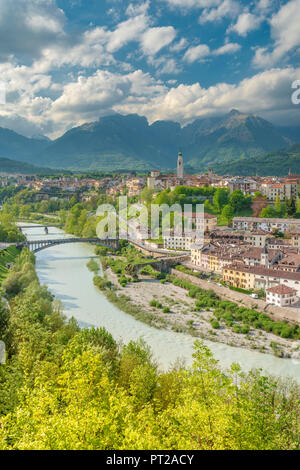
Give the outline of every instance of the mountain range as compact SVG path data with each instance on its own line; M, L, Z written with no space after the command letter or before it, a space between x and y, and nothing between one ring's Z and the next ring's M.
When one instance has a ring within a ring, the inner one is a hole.
M145 117L134 115L125 116L118 114L102 117L97 122L88 123L70 130L56 140L50 141L46 138L27 138L7 129L0 128L0 157L16 160L38 166L74 170L103 170L108 171L124 169L142 171L153 169L175 169L179 149L183 150L185 166L196 171L202 171L210 167L215 168L224 165L230 169L230 162L247 161L251 167L252 159L273 151L286 148L300 141L300 128L278 128L256 115L245 114L233 109L226 116L198 119L183 128L179 123L168 121L157 121L150 125ZM300 173L300 155L299 160L294 162Z

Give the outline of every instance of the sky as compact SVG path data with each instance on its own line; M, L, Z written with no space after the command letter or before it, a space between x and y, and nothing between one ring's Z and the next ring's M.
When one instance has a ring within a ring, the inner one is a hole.
M292 104L292 83L300 78L300 0L13 0L0 0L0 86L6 88L6 103L0 104L0 126L9 128L27 136L46 135L51 138L57 138L71 128L113 113L136 114L147 117L149 123L159 120L174 120L184 126L195 119L225 114L234 108L246 113L254 113L280 126L300 126L300 105Z

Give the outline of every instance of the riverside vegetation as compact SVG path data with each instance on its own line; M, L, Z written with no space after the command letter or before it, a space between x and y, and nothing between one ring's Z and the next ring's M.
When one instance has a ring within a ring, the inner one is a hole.
M197 450L234 449L294 450L300 448L300 389L295 383L265 376L256 370L244 375L236 364L224 373L208 349L200 342L195 343L194 363L191 369L176 364L166 372L159 371L148 347L142 340L124 345L117 344L105 329L80 330L74 319L67 321L62 314L60 306L44 286L40 286L35 272L34 255L24 249L2 284L2 294L8 300L0 308L0 338L5 341L7 348L7 361L0 368L0 449L77 449L152 449L186 449Z
M299 353L300 328L297 324L291 325L283 321L275 321L271 317L252 308L240 306L231 301L220 299L213 289L207 290L201 288L186 280L155 271L151 265L153 260L144 256L132 246L124 246L117 254L107 256L107 249L103 248L95 249L100 256L104 272L104 277L97 275L93 278L95 285L105 294L109 301L125 312L133 316L137 319L157 328L165 328L203 338L249 349L257 349L261 352L273 354L279 357L298 357ZM155 285L147 283L147 277L157 280ZM175 292L170 285L180 288L180 292ZM164 290L160 290L160 283L165 284ZM141 289L133 287L141 282ZM178 271L185 271L182 266L178 266ZM143 263L149 263L149 265L138 268ZM186 302L183 296L186 290Z

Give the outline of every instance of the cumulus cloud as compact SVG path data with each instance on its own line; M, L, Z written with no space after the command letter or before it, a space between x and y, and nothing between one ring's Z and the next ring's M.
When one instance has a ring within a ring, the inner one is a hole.
M186 48L188 46L188 42L185 38L181 38L180 41L177 42L171 46L170 47L170 51L177 52L179 52Z
M116 51L122 47L129 42L136 39L145 31L149 24L148 16L142 14L131 18L125 21L120 23L114 31L108 34L109 39L107 49L110 53Z
M201 44L197 46L193 46L188 49L184 55L183 60L189 63L192 63L196 61L202 60L208 56L209 56L210 52L210 48L206 45L205 44Z
M232 0L223 0L217 8L205 9L204 10L199 18L199 24L203 24L207 22L212 22L221 21L223 18L228 17L233 18L237 16L240 11L240 5L238 1Z
M17 6L15 0L0 0L0 59L5 60L12 55L25 54L30 54L30 56L38 56L42 49L56 42L64 37L64 30L65 16L63 11L57 7L55 0L18 0Z
M70 29L65 27L66 18L54 0L18 0L18 9L12 0L0 0L0 75L7 87L7 105L0 107L0 125L10 127L24 134L31 135L42 133L56 137L72 126L95 120L112 112L135 113L147 116L150 122L160 119L178 120L183 125L197 117L220 114L234 107L246 112L256 112L272 120L283 116L291 121L300 110L291 105L291 82L299 78L300 70L291 67L271 69L235 84L221 83L205 88L199 83L184 85L170 76L167 82L163 82L161 76L178 74L183 67L188 70L189 65L210 58L211 64L217 56L236 53L242 48L238 42L226 40L224 45L214 49L211 43L197 45L197 39L193 38L193 45L189 44L190 36L180 37L181 31L167 24L157 23L157 18L151 17L150 1L131 1L119 23L114 26L91 26L75 35L70 34ZM215 22L226 18L234 18L235 23L229 30L242 36L255 29L264 21L273 3L269 0L261 0L241 11L236 0L159 0L173 8L191 12L193 8L201 10L200 23ZM299 47L300 0L289 0L270 20L273 47L256 49L255 64L269 67ZM138 69L130 61L133 56L143 64L153 67L155 76ZM125 61L118 60L121 49L133 42L136 47L124 51ZM114 2L115 7L123 2ZM194 19L196 24L199 11Z
M213 51L213 54L216 55L232 54L239 51L241 49L241 45L236 43L228 43Z
M160 0L164 2L165 2L172 8L180 7L181 8L190 8L188 9L196 8L200 9L205 8L217 6L221 3L222 0Z
M129 74L122 74L99 70L91 76L87 77L80 76L75 82L67 84L64 88L61 96L53 102L50 108L46 113L47 118L59 123L61 129L71 123L78 125L88 121L95 120L102 116L118 111L125 103L129 105L134 102L137 108L158 95L166 92L167 88L148 74L146 74L139 70Z
M171 26L167 27L161 27L149 28L143 35L141 39L141 44L143 52L147 55L154 55L163 48L170 44L176 37L176 33L175 29Z
M300 18L300 0L292 0L280 8L280 9L277 13L273 15L270 21L271 32L271 36L274 42L273 48L271 51L267 48L257 48L254 60L254 64L259 67L271 67L283 58L287 53L291 52L300 46L300 36L299 32Z
M262 116L278 122L283 115L287 117L286 124L291 124L299 122L299 110L291 104L291 81L299 77L300 69L287 68L285 69L274 69L260 73L250 78L241 81L237 85L222 83L206 88L201 87L199 83L188 85L181 84L172 88L167 92L162 92L156 97L139 107L139 113L147 116L151 122L163 119L172 119L184 124L191 121L196 117L204 117L226 113L231 109L235 108L247 113L256 113ZM134 108L125 103L117 109L122 112L131 112Z
M259 28L264 18L260 16L256 16L255 14L247 12L240 14L237 20L236 24L235 24L229 28L228 32L235 32L241 36L247 36L248 33Z

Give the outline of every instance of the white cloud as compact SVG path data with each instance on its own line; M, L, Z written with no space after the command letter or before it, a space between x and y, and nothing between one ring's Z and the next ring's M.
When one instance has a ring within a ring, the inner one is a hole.
M142 3L135 3L137 4L130 3L126 10L126 15L129 16L137 16L141 14L146 14L149 8L150 4L150 0L148 0Z
M210 54L210 50L208 46L204 44L200 44L200 45L192 47L189 48L186 52L183 58L183 60L189 63L192 63L199 60L203 59L209 55Z
M237 85L222 83L203 89L200 84L186 85L181 84L172 88L166 93L164 91L154 98L136 108L139 114L147 116L150 121L169 119L176 120L183 124L191 121L197 117L205 117L225 113L234 108L247 113L255 113L274 121L279 121L282 115L288 117L286 124L299 123L299 110L291 104L291 82L299 77L300 69L288 68L284 69L274 69L260 73L248 79L243 80ZM117 108L122 113L133 112L134 106L125 103Z
M39 55L43 48L57 42L65 37L64 29L65 17L64 12L56 6L55 0L18 0L17 5L15 0L0 0L0 61L8 58L13 54L30 54L31 57Z
M300 0L291 0L280 9L277 13L273 15L270 21L271 32L271 36L274 42L274 46L271 52L266 48L259 48L256 52L254 60L254 65L261 67L268 67L272 66L296 48L300 46L300 35L299 31L300 19Z
M204 9L204 10L199 18L199 24L203 24L207 22L212 22L221 21L224 17L229 17L233 18L237 16L240 11L240 5L238 1L232 0L223 0L221 4L217 8L207 9L209 8Z
M174 86L174 81L169 83L170 89L160 81L139 70L135 72L124 74L107 72L99 70L89 77L81 77L64 86L61 95L57 99L43 98L32 98L27 95L21 95L17 103L10 103L5 108L5 112L1 112L0 123L2 118L15 125L13 121L19 115L24 122L30 123L35 130L39 128L41 132L46 132L49 136L56 137L72 126L79 125L85 122L97 120L101 116L116 112L124 114L135 113L146 116L150 122L166 119L179 121L183 125L198 117L204 117L221 114L227 112L232 108L236 108L243 112L259 114L268 119L279 122L283 115L286 124L299 122L299 109L291 104L291 84L294 80L299 78L300 69L287 68L285 69L273 69L260 73L237 84L219 83L214 86L204 88L198 83Z
M216 55L232 54L239 51L241 49L241 45L236 43L228 43L223 46L213 51L213 54Z
M165 2L172 8L180 7L181 8L197 8L199 9L212 7L216 6L220 4L222 0L160 0Z
M158 75L171 74L173 75L182 72L182 70L175 59L173 58L168 57L164 56L162 56L158 58L154 58L150 57L149 62L152 65L157 69L157 73Z
M188 46L188 42L185 38L181 38L180 41L176 42L174 45L170 46L170 51L177 52L179 52L186 48Z
M137 108L158 95L166 92L167 88L148 74L144 73L140 70L125 75L98 70L96 73L89 77L80 76L76 81L68 84L64 87L62 95L56 100L52 104L45 114L47 119L57 123L58 124L55 134L61 132L72 123L74 125L79 125L89 121L97 120L99 116L103 116L119 110L126 103L129 107L133 102Z
M149 25L149 21L147 17L143 14L132 18L120 23L114 31L109 34L109 41L106 49L110 52L114 52L118 50L126 44L131 41L135 40L147 29Z
M248 33L259 28L261 24L264 19L262 16L256 16L255 14L247 12L245 12L240 15L239 16L237 21L235 25L231 26L228 30L228 32L232 32L231 31L235 32L241 36L247 36Z
M175 29L171 26L167 27L163 27L149 28L143 35L141 39L141 44L144 54L149 55L154 55L163 48L170 44L176 37L176 33Z

